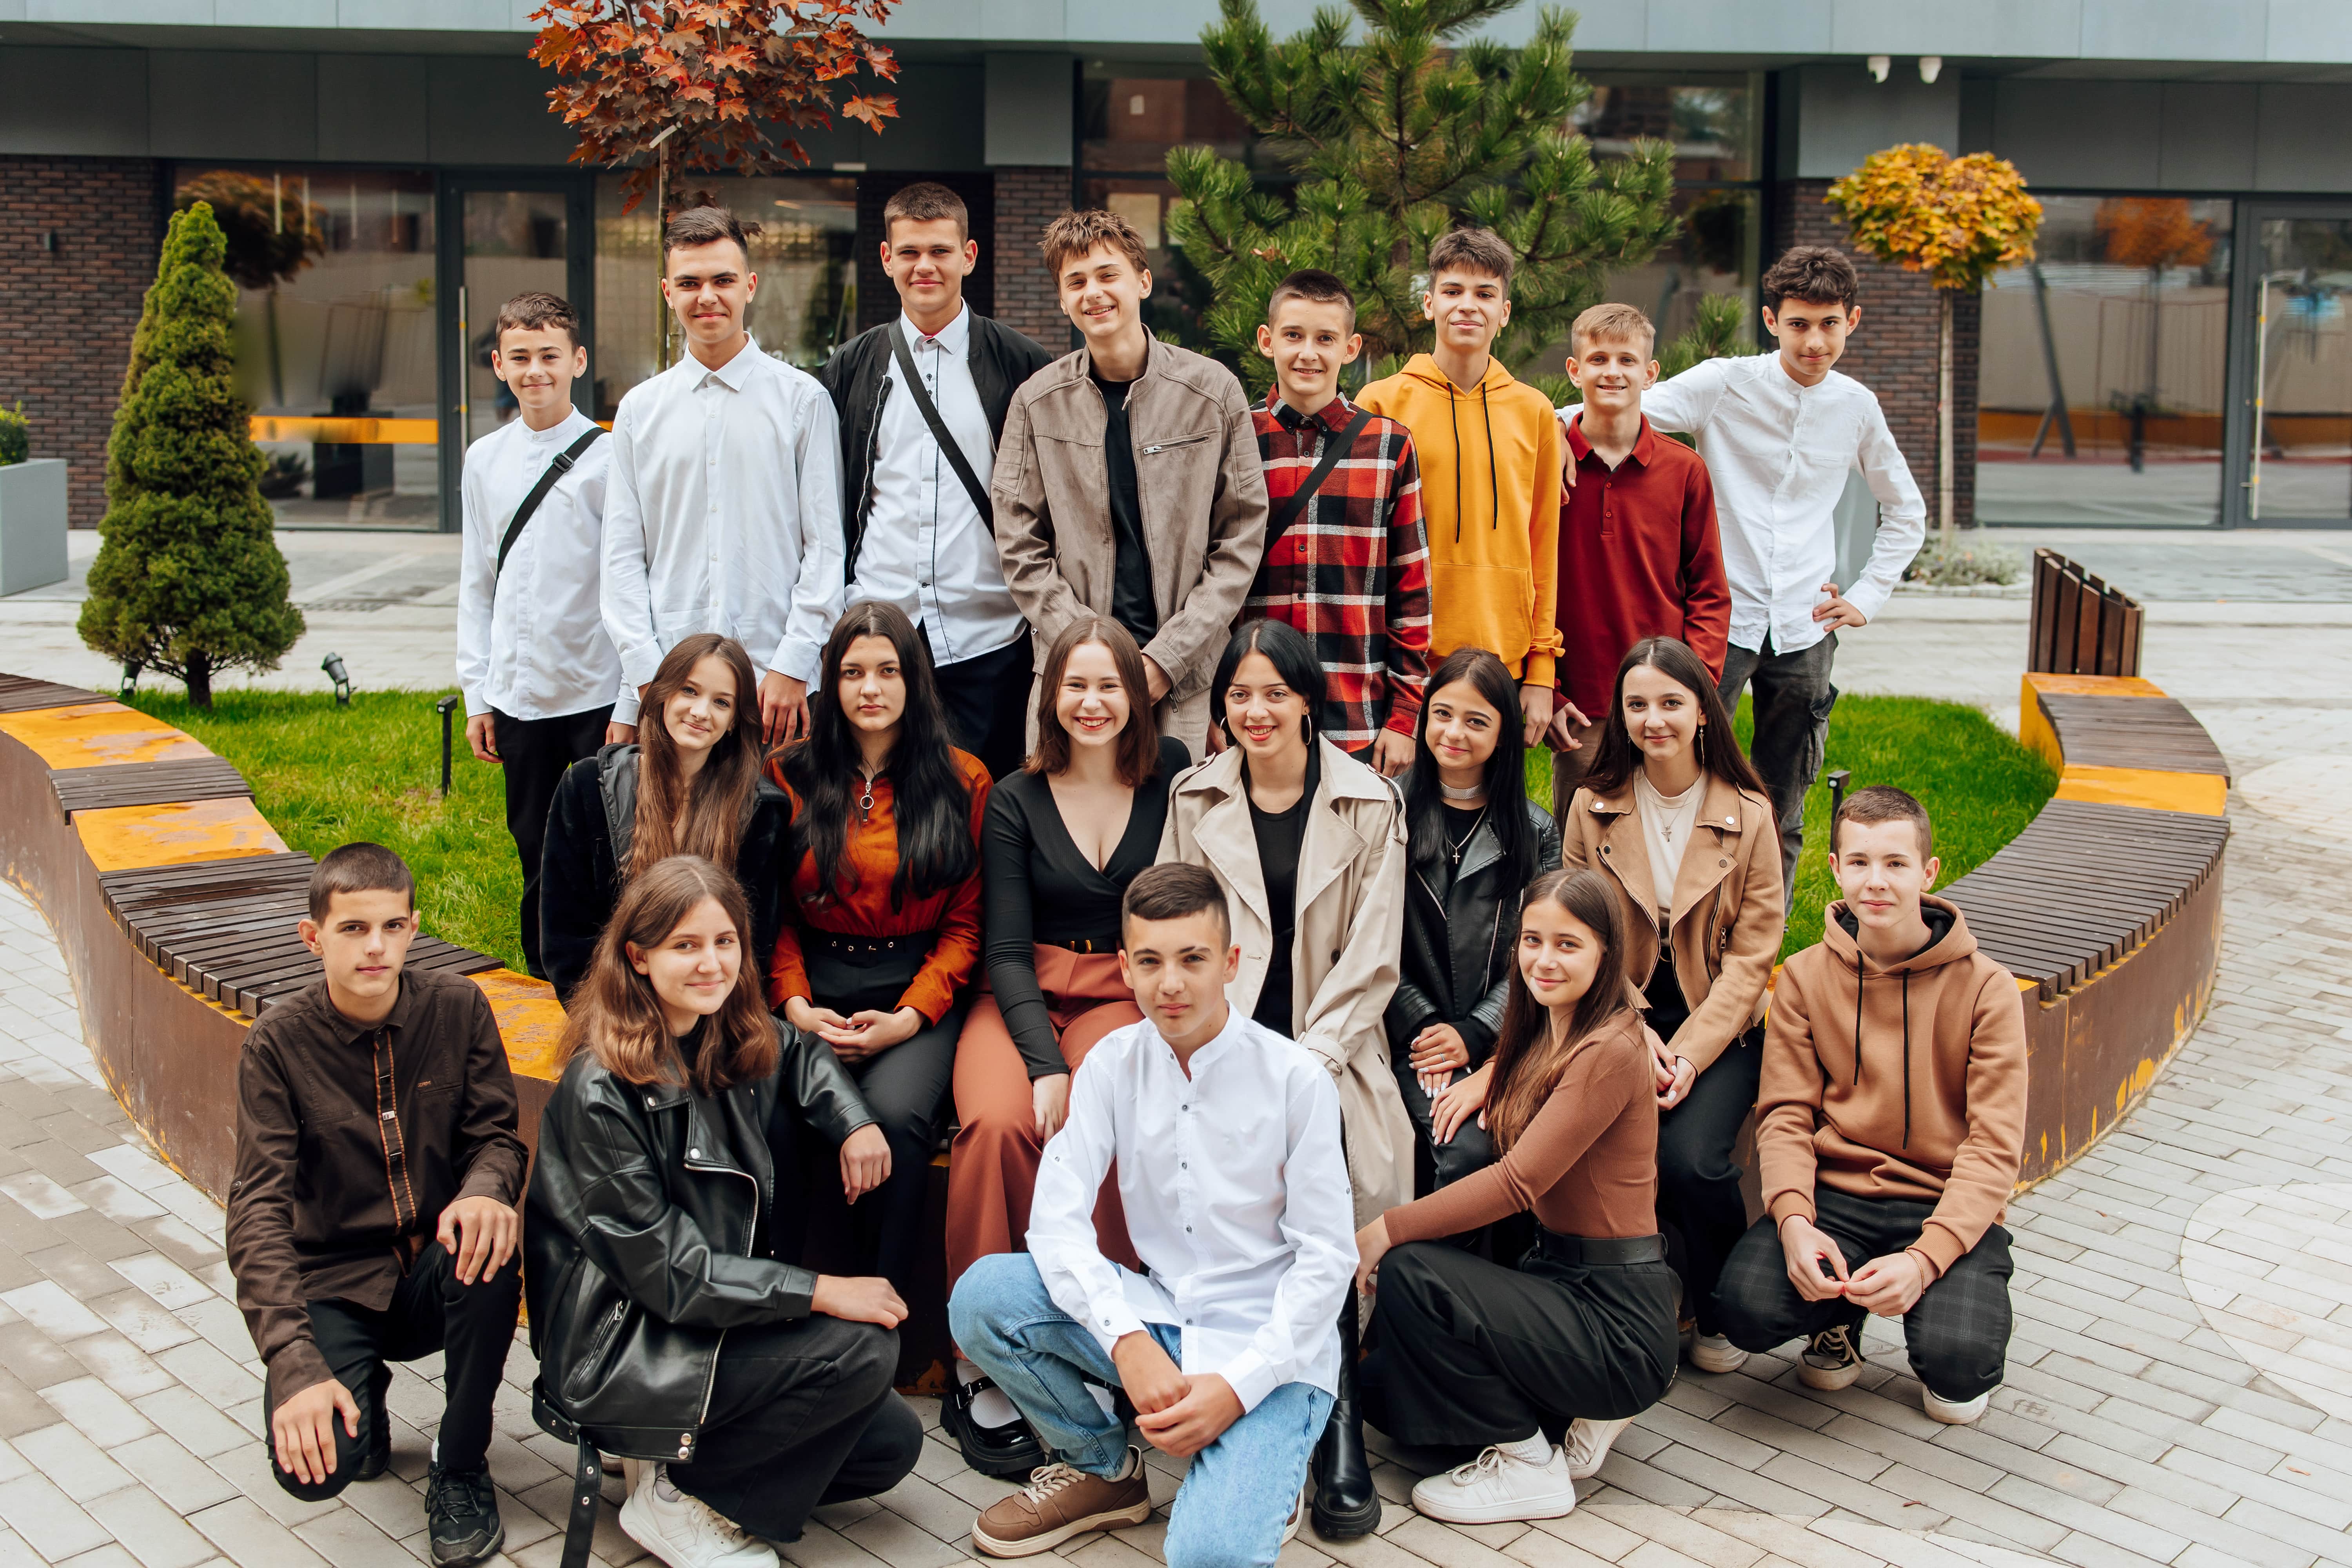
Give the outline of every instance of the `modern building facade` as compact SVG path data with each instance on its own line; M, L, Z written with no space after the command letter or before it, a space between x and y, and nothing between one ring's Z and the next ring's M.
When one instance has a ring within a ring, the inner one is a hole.
M2326 0L1622 0L1579 23L1578 67L1596 89L1575 121L1604 155L1637 135L1674 141L1685 234L1669 252L1611 283L1676 331L1706 291L1753 292L1760 265L1786 244L1843 238L1822 193L1868 153L1902 141L1996 153L2020 165L2046 207L2038 258L1959 306L1957 489L1962 517L1997 522L2352 523L2352 5ZM198 195L241 230L241 363L284 522L451 528L463 445L511 414L484 357L497 303L526 287L565 291L588 312L592 369L582 401L602 418L654 365L660 319L651 207L623 213L618 174L577 166L528 50L532 0L0 0L0 403L24 403L40 454L71 460L75 523L100 517L104 441L164 216ZM1154 326L1185 339L1200 310L1199 283L1163 245L1169 147L1204 141L1282 181L1200 64L1214 0L904 0L882 35L904 62L888 128L802 134L812 165L788 177L689 180L761 223L754 329L766 350L807 365L895 305L876 257L882 202L911 178L940 178L966 195L983 248L976 303L1056 346L1068 339L1034 247L1039 226L1071 204L1120 210L1155 246ZM1925 489L1934 494L1937 301L1920 278L1871 268L1851 370L1879 392ZM1305 25L1308 0L1266 5L1277 32ZM1495 26L1507 41L1533 26L1532 4Z

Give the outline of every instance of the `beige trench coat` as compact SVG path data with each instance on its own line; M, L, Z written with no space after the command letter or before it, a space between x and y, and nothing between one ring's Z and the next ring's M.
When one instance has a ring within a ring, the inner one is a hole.
M1320 778L1303 838L1297 874L1293 970L1293 1037L1320 1058L1339 1089L1357 1225L1412 1198L1414 1134L1393 1075L1382 1019L1399 974L1407 848L1401 803L1392 785L1327 741L1318 739ZM1231 904L1241 968L1227 990L1229 1004L1245 1016L1254 1010L1268 968L1274 930L1241 771L1241 752L1234 747L1181 774L1173 781L1159 860L1202 865L1216 876Z

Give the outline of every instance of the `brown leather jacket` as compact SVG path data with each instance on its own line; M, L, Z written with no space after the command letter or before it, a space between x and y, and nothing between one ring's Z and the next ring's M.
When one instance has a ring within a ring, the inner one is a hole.
M1704 1073L1735 1037L1757 1022L1783 936L1785 918L1782 870L1776 826L1768 801L1710 775L1670 902L1669 945L1689 1016L1667 1047ZM1636 989L1645 986L1657 962L1659 934L1649 858L1630 784L1606 797L1580 787L1562 823L1563 867L1600 868L1618 885L1626 917L1625 973Z
M1154 338L1128 402L1143 530L1160 626L1143 651L1168 676L1173 703L1204 694L1263 555L1268 503L1250 405L1237 379L1215 361ZM1104 445L1108 414L1083 346L1039 371L1015 392L999 445L992 482L994 528L1008 587L1033 630L1038 665L1056 636L1082 612L1111 612L1115 555Z

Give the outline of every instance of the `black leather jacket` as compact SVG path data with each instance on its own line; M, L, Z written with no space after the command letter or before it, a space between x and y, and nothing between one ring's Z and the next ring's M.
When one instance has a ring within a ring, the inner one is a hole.
M586 974L598 939L615 905L622 885L616 868L627 856L636 809L639 745L626 742L604 745L594 756L572 764L561 779L550 812L542 850L541 962L560 997L566 997ZM793 811L790 797L762 773L755 785L734 868L753 920L745 961L764 980L782 922Z
M1507 886L1500 840L1490 826L1481 823L1465 847L1458 872L1445 855L1409 867L1399 980L1384 1019L1394 1060L1404 1063L1412 1039L1432 1024L1451 1023L1460 1030L1475 1068L1492 1052L1507 999L1522 886ZM1562 856L1561 836L1551 816L1530 800L1526 807L1537 844L1538 873L1560 868Z
M795 1118L833 1143L876 1119L847 1073L823 1043L780 1024L782 1057L775 1075L705 1098L676 1084L633 1085L616 1078L585 1052L569 1064L543 1112L524 1212L524 1277L531 1349L539 1359L541 1395L608 1453L688 1463L698 1444L725 1331L807 1317L816 1275L774 1256L777 1149L791 1146L782 1118Z

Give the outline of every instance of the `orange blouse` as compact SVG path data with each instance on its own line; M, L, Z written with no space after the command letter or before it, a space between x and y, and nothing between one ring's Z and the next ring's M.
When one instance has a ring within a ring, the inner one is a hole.
M820 878L812 854L803 851L791 873L784 918L769 970L768 1004L775 1011L794 995L814 1001L802 948L802 930L845 936L897 937L933 931L936 939L922 966L903 993L898 1005L915 1008L931 1024L943 1017L977 967L982 947L982 879L977 847L992 781L982 763L961 750L951 749L952 758L971 793L970 826L976 844L973 869L966 879L929 898L910 898L901 909L891 907L891 884L898 864L893 784L887 772L873 782L874 805L866 821L853 816L845 851L851 885L844 896L819 900ZM796 821L805 805L784 778L781 751L768 764L768 776L791 796Z

